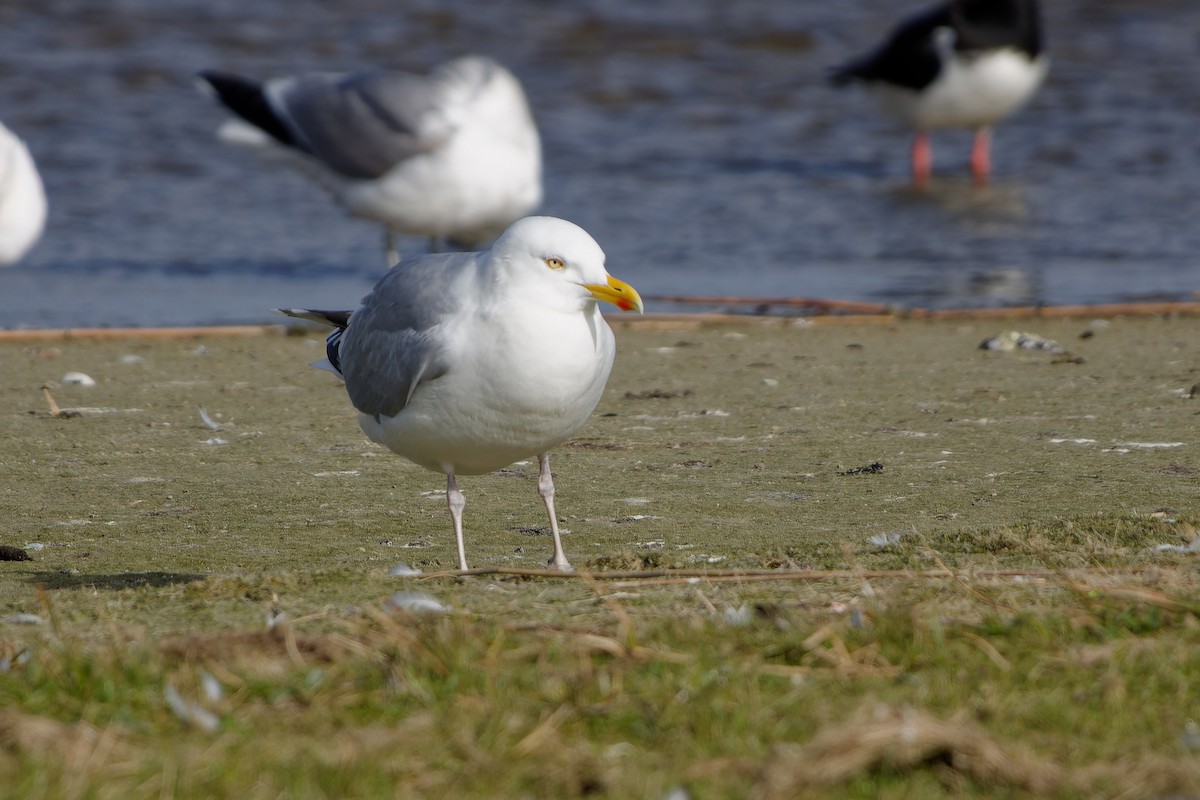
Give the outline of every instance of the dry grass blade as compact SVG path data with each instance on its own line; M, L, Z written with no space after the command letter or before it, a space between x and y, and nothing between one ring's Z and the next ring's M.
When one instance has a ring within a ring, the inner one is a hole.
M1011 664L991 643L981 636L969 631L963 631L962 635L969 641L978 647L996 666L1005 671L1011 670Z
M44 609L47 617L50 621L52 630L56 636L62 635L54 607L49 594L43 585L39 583L35 587L37 596L40 604Z
M188 663L203 663L214 669L223 669L231 664L257 674L280 674L291 668L301 667L309 663L324 664L334 663L344 657L347 648L342 639L328 636L296 633L290 626L278 625L270 629L254 631L185 636L167 640L159 648L166 658Z
M578 573L587 583L589 587L613 614L618 622L618 633L620 638L630 650L636 649L636 633L633 621L629 613L617 598L611 596L608 592L594 577L588 570L582 570Z
M1200 607L1177 600L1159 592L1125 587L1116 587L1098 590L1102 594L1116 599L1129 600L1135 602L1154 606L1170 611L1200 613Z
M621 658L630 655L630 651L616 639L595 634L578 634L575 639L576 644L585 649L603 652L616 658Z
M803 645L810 655L827 664L844 677L861 677L869 675L892 677L899 674L900 670L891 664L879 654L877 646L873 644L863 646L853 651L849 649L833 624L827 624L816 631L804 640Z
M944 562L938 553L931 548L927 548L926 553L938 566L942 570L950 576L952 580L973 597L979 601L998 609L1010 612L1016 610L997 602L967 582L962 575L951 570Z
M518 755L525 756L533 755L547 745L556 734L558 729L572 714L571 706L561 705L539 722L532 731L524 737L514 746L514 750Z
M107 763L116 755L125 756L124 750L127 746L121 734L112 727L101 729L85 722L71 724L12 711L0 711L0 749L31 754L55 753L60 761L72 768L81 769L86 765Z
M41 388L48 405L50 416L55 417L60 417L64 415L51 393L48 387L44 386Z
M686 654L660 650L635 645L627 646L616 639L592 633L578 633L573 635L575 643L584 649L603 652L615 658L630 658L640 661L659 661L671 663L686 663L692 659Z
M1173 612L1181 612L1200 616L1200 605L1173 598L1161 592L1125 586L1102 585L1095 579L1102 577L1114 577L1118 572L1102 570L1097 573L1085 574L1074 571L1060 574L1061 582L1064 587L1077 597L1084 607L1091 607L1096 600L1106 598L1112 600L1131 602L1150 606ZM1170 570L1162 570L1163 574L1168 574ZM1084 582L1090 578L1091 582Z
M943 721L919 709L878 706L859 714L854 721L821 732L806 745L778 745L767 761L757 795L765 800L802 796L806 789L843 783L862 773L885 767L892 769L913 769L941 761L983 785L1013 786L1035 793L1053 792L1064 784L1064 772L1058 765L1002 745L973 725L955 721Z

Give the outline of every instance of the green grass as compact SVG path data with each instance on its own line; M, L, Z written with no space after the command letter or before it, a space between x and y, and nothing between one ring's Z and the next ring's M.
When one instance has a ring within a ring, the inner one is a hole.
M1070 346L1082 364L1034 353L986 354L974 346L999 323L619 329L619 366L594 421L553 456L568 554L584 574L566 579L535 577L549 552L530 464L463 482L470 561L529 573L393 579L387 570L404 561L432 574L455 563L440 479L366 442L336 381L301 366L319 355L312 337L0 344L0 433L8 444L0 470L1 545L41 544L26 562L0 562L0 779L8 797L660 797L681 786L693 797L1154 797L1200 793L1200 606L1195 555L1152 549L1189 540L1200 517L1196 428L1200 402L1181 392L1199 380L1200 323L1192 320L1118 320L1092 339L1076 340L1079 323L1044 320L1022 325ZM51 387L57 404L118 410L52 419L39 387L72 369L93 374L97 388ZM399 590L424 591L451 608L447 614L410 615L387 600ZM200 423L199 405L224 424L216 433ZM202 711L172 708L169 690ZM882 473L843 474L879 460Z
M154 638L110 620L64 624L11 652L18 660L0 676L2 766L17 796L232 796L363 797L411 794L482 796L661 796L677 784L702 797L738 797L763 789L772 772L804 769L803 760L782 759L776 748L848 725L875 708L913 708L982 732L1012 756L1060 766L1065 774L1053 793L1063 796L1196 790L1196 757L1182 746L1200 672L1200 638L1194 614L1172 605L1171 595L1195 594L1191 579L1165 592L1128 579L1069 589L1052 581L1030 591L971 582L890 579L851 614L824 600L852 587L851 581L776 584L773 592L722 585L641 590L626 598L583 583L513 586L475 579L461 585L425 586L456 607L448 616L414 617L374 602L359 608L328 608L271 630L236 625L227 631ZM945 765L943 753L910 763L877 765L815 790L832 796L1010 791ZM581 621L546 622L546 608L496 609L489 594L516 590L562 608L585 606ZM169 710L162 694L169 685L218 716L218 727L208 732ZM739 601L752 604L745 624L732 624L694 597L701 591L722 610ZM220 699L205 699L201 681L207 673L224 687ZM595 613L607 595L621 612Z

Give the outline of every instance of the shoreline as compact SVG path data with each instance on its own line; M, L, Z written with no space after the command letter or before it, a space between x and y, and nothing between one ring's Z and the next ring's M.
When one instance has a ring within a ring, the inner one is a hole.
M1133 302L1089 305L1038 306L950 309L890 309L876 313L848 313L792 314L707 312L651 313L638 316L606 314L606 318L614 327L689 328L705 325L741 324L886 324L908 320L942 320L987 321L1010 319L1066 319L1088 317L1200 316L1200 302ZM217 336L254 336L287 335L290 331L307 327L302 324L268 323L257 325L47 328L0 329L0 342L47 341L79 339L110 340L142 338L149 339L191 338ZM784 298L720 298L723 304L786 307L794 307L817 301L797 301Z

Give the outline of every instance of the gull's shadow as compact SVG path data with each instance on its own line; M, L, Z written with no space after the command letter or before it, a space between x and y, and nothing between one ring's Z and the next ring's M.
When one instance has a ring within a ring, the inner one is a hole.
M103 575L71 574L52 572L31 573L27 580L31 584L39 585L47 589L62 589L89 588L113 590L147 587L161 587L191 582L206 579L207 575L166 572L123 573Z

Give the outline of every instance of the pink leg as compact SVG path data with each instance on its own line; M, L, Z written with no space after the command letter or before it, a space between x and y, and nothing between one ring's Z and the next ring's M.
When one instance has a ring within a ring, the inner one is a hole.
M469 569L466 559L463 533L462 514L465 507L465 499L462 493L458 490L454 473L450 470L447 474L447 502L452 518L456 540L460 569L464 571Z
M573 571L564 553L561 541L553 498L555 492L547 454L539 454L539 465L538 490L543 500L550 521L554 552L548 564L563 571Z
M931 173L932 163L932 152L928 134L923 131L918 131L914 138L912 150L912 177L914 185L918 187L924 187L928 182Z
M975 132L971 154L971 168L973 177L976 183L982 185L987 183L990 171L990 129L985 127L979 129Z

